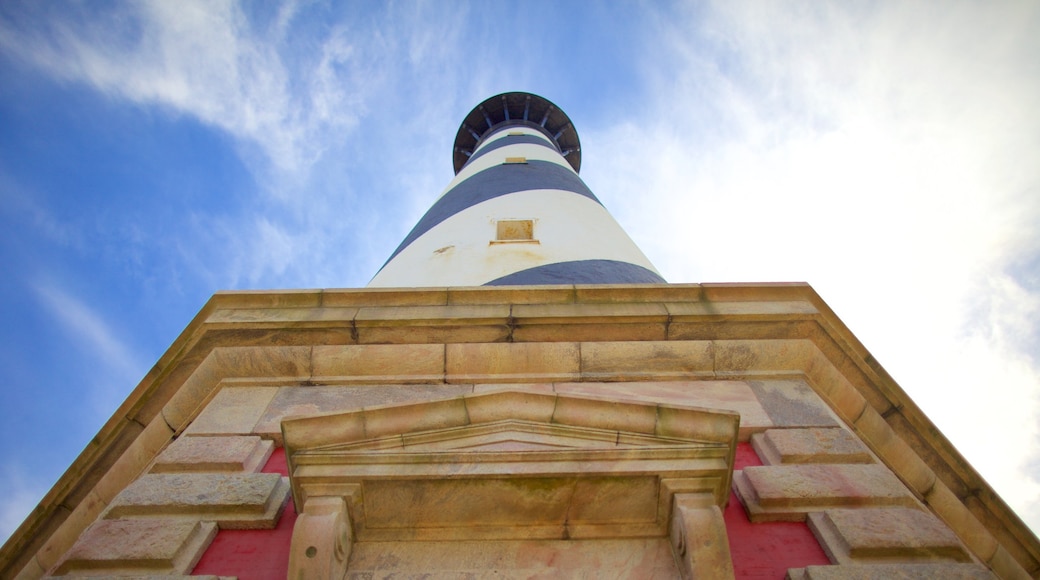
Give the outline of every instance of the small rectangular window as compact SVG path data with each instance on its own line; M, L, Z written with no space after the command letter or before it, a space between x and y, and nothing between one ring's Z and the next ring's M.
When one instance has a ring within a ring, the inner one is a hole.
M497 220L497 230L496 241L529 241L533 240L533 220Z
M507 136L521 136L525 135L525 133L520 131L510 131Z
M527 162L526 157L507 157L505 160L505 164L526 164Z

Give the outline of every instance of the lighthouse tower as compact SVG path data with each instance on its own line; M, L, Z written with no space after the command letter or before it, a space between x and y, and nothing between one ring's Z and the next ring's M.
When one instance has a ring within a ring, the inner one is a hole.
M577 132L567 114L548 100L530 93L514 92L491 97L473 109L462 122L455 140L453 161L456 175L441 196L413 228L370 283L368 287L394 287L516 285L576 283L664 283L663 278L580 178L581 150Z

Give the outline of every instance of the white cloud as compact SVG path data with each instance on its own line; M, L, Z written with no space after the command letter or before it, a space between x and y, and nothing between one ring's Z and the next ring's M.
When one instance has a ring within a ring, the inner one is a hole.
M670 282L808 280L1005 499L1039 531L1040 375L1035 355L1040 293L1035 272L1015 272L1014 265L1035 264L1040 248L1040 171L1034 161L1040 157L1040 77L1035 74L1040 8L1028 3L889 4L823 4L721 3L678 19L662 19L660 41L647 41L648 115L582 137L606 149L589 155L584 175Z

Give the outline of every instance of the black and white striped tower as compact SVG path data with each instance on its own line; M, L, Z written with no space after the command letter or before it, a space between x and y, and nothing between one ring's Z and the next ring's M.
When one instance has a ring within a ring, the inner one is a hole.
M454 150L455 178L390 257L368 287L482 286L486 285L664 283L656 269L578 176L582 157L578 135L567 115L550 101L531 93L511 92L489 98L468 113L456 136Z

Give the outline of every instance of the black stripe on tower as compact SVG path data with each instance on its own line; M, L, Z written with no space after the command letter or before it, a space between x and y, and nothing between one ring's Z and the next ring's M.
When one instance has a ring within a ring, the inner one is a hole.
M573 171L555 163L537 160L531 160L526 163L496 165L473 175L458 184L442 196L425 214L389 258L383 267L414 241L437 225L463 210L485 201L505 195L530 190L560 190L578 194L600 203L591 191Z
M491 286L519 285L585 284L667 283L660 275L641 266L625 262L610 260L581 260L543 265L513 273L499 278L485 284Z

